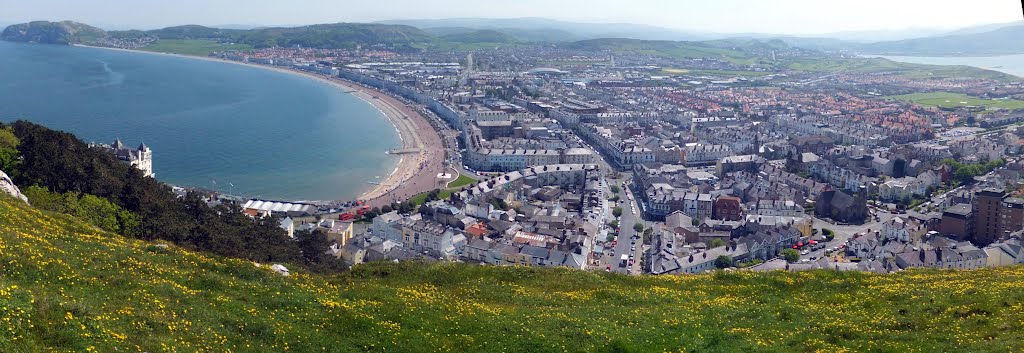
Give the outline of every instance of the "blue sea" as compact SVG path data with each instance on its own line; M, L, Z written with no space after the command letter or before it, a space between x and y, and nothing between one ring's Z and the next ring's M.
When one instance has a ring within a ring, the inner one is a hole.
M383 181L394 168L399 159L384 152L401 144L393 125L371 104L323 82L295 75L239 65L170 56L91 48L0 42L0 121L23 119L75 134L85 141L111 143L117 138L134 147L143 142L154 150L154 168L158 180L178 185L211 188L244 196L281 200L349 200L372 188L369 181Z
M899 62L938 65L963 65L970 66L1002 72L1020 77L1024 77L1024 54L1010 55L979 57L924 57L902 56L876 56Z

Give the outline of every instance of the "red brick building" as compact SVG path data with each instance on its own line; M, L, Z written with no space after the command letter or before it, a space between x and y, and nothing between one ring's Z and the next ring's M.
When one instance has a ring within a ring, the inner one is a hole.
M720 220L737 221L742 218L741 202L739 198L732 196L721 196L713 203L712 218Z

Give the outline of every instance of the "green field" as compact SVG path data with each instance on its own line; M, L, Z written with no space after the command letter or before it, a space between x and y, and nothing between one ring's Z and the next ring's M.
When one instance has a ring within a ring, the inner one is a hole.
M265 264L210 256L102 232L69 217L38 211L3 195L0 207L0 352L115 352L119 351L176 352L675 352L1018 352L1024 350L1024 267L961 271L916 270L887 275L824 271L793 273L720 272L706 275L648 277L562 269L480 266L460 264L382 263L356 266L352 271L331 275L311 275L292 265L290 278L272 273Z
M448 184L447 188L441 189L438 195L438 199L447 199L453 193L459 191L461 187L475 183L477 180L461 174L459 177ZM417 205L421 205L426 202L428 195L431 192L427 191L416 195L410 198L409 201Z
M1019 109L1024 109L1024 101L1016 100L996 100L975 98L964 94L948 92L926 92L884 97L891 99L895 99L913 102L920 105L947 108L970 106L976 106L990 108L999 108L1012 110Z
M428 196L429 192L424 192L414 196L409 199L409 201L416 205L421 205L425 203ZM453 192L446 189L442 190L438 193L438 199L446 200Z
M606 38L578 41L560 45L571 49L597 51L607 51L624 54L636 54L666 57L680 59L707 58L722 60L739 65L750 65L761 64L766 60L735 48L746 47L751 43L740 43L728 41L686 42L640 40L626 39L611 39Z
M468 176L460 174L458 178L454 180L447 185L450 188L457 188L475 183L477 180Z
M700 75L729 77L738 76L759 77L768 75L774 72L751 71L739 70L717 70L695 69L671 68L666 68L661 71L667 74L679 74Z
M142 50L156 52L186 55L204 56L208 56L211 52L229 50L251 50L252 46L244 44L222 44L215 41L207 40L163 40L163 39L145 47L139 49Z
M1017 81L1016 77L996 71L982 69L966 66L936 65L928 65L897 62L882 58L802 58L789 60L784 64L786 68L797 71L820 72L845 72L866 73L891 72L912 79L970 78L979 79L989 79L1001 81Z

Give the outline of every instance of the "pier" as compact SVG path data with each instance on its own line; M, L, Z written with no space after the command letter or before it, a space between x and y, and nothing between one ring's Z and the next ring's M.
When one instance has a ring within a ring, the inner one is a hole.
M390 154L398 155L405 154L415 154L421 152L421 149L415 148L409 148L407 149L396 149L388 150L387 153Z

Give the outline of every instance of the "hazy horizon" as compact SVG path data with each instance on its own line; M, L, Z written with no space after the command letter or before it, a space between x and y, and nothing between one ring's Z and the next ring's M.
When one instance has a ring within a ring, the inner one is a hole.
M927 30L950 30L978 25L1022 21L1021 2L1013 0L977 0L966 6L962 1L897 1L871 0L822 2L810 0L782 0L753 2L738 0L723 0L712 3L688 1L642 0L626 2L611 0L570 0L557 2L534 0L525 0L499 7L486 2L462 0L431 1L393 0L385 6L367 6L364 2L320 0L305 0L286 3L280 2L228 0L184 0L174 3L155 3L133 0L105 0L85 3L69 0L44 0L28 2L0 0L5 11L0 14L0 23L16 23L37 20L72 20L96 25L108 29L148 29L187 24L214 26L238 25L247 26L292 26L322 23L467 18L510 19L521 18L541 18L582 23L623 23L647 25L682 31L710 33L758 33L784 35L816 35L847 32Z

